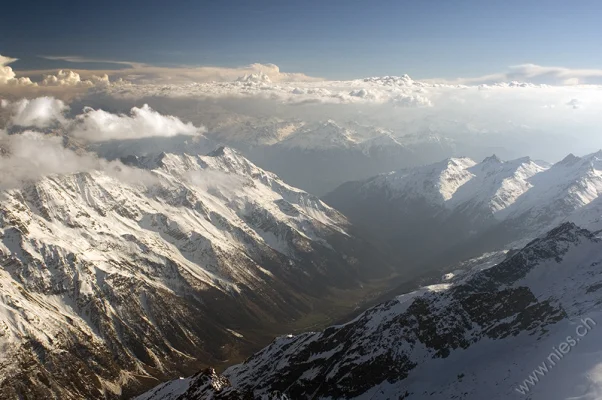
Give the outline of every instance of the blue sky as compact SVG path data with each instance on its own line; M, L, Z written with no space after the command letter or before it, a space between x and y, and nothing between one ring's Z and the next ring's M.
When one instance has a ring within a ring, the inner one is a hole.
M507 66L528 63L576 68L602 68L602 2L590 0L576 2L560 1L486 1L482 0L348 1L329 0L315 1L173 1L111 1L97 2L56 0L51 2L21 0L4 3L0 17L0 54L21 59L12 66L17 70L45 68L102 68L119 66L99 63L74 64L37 58L41 55L60 56L79 56L93 59L126 60L161 65L199 65L238 66L256 62L278 64L283 71L298 71L314 76L339 79L378 75L398 75L407 73L416 78L448 78L478 76L505 70Z

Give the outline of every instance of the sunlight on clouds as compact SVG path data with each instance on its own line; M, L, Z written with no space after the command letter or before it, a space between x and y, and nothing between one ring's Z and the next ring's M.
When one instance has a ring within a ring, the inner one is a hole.
M442 79L430 79L429 81L454 84L476 85L483 84L494 84L504 82L523 82L564 86L568 86L582 84L602 84L602 69L576 69L561 67L552 67L533 64L522 64L509 67L507 71L476 77L469 77L450 80Z
M139 84L172 85L177 84L188 84L198 82L230 82L246 76L252 81L260 78L265 82L297 82L320 81L320 78L311 77L301 73L294 73L282 72L279 67L273 64L263 64L257 63L234 68L226 67L201 66L159 67L150 65L131 63L124 63L131 67L115 70L87 70L79 69L67 71L63 70L44 70L17 72L11 71L15 76L22 76L26 79L39 80L41 85L51 86L64 85L68 86L79 85L83 82L90 86L95 86L90 84L106 83L109 79L113 82L124 81Z
M33 85L32 81L26 77L17 78L15 73L12 68L8 65L12 63L18 59L11 58L4 56L0 55L0 85L14 85L12 86L21 85Z
M12 133L0 129L0 190L15 188L53 174L67 174L100 170L114 177L128 182L150 184L154 183L155 179L149 172L125 166L120 161L107 161L86 150L86 141L91 142L106 140L139 138L155 136L169 136L182 135L199 136L203 130L172 116L161 115L146 105L140 108L132 108L130 115L118 115L99 110L87 109L72 120L65 117L68 107L63 101L50 97L41 97L30 100L24 99L13 102L2 100L2 108L8 111L8 120L5 125ZM80 142L64 140L70 136L85 140ZM53 128L39 133L35 128Z
M111 85L108 75L104 74L101 76L92 75L89 80L82 80L79 74L73 71L68 71L60 70L54 75L46 75L40 85L45 86L80 86L84 87L103 86Z
M45 128L57 123L62 123L66 121L63 114L68 108L63 101L50 97L41 97L30 100L24 99L11 103L5 100L2 104L2 108L8 109L11 116L10 123L17 126L30 127Z
M150 172L126 166L118 161L106 161L89 152L72 150L64 147L63 138L29 130L16 134L9 135L0 130L0 176L0 190L16 188L44 177L56 174L66 174L95 171L100 170L113 177L134 184L152 184L157 181Z
M602 77L602 71L569 69L526 64L509 68L507 72L449 82L438 80L414 81L409 75L376 77L343 81L318 80L302 74L284 73L275 64L253 64L239 68L193 67L166 68L130 63L128 68L110 71L79 70L75 71L27 71L39 84L15 85L18 75L8 66L14 59L1 56L0 92L5 99L36 98L46 95L62 101L80 115L71 120L60 121L65 108L42 108L42 99L28 105L22 100L15 101L2 112L14 114L13 123L46 128L57 122L64 123L69 135L92 142L149 137L201 136L207 125L219 140L264 140L273 144L280 139L279 126L295 126L332 120L342 122L366 137L363 132L388 132L402 143L419 140L440 141L442 147L478 156L485 152L499 151L511 158L528 155L553 161L565 156L568 150L582 155L602 146L598 129L602 122L602 91L600 86L582 84ZM101 109L117 110L114 115ZM96 109L83 108L92 103ZM23 108L17 116L16 106Z
M169 137L180 135L196 136L201 135L206 130L202 127L198 128L191 123L184 123L178 117L161 115L146 104L140 108L134 106L130 111L130 115L122 114L118 115L110 113L100 109L96 110L91 108L84 109L84 113L76 117L74 126L70 133L75 137L82 138L94 142L98 141L131 139L156 136Z

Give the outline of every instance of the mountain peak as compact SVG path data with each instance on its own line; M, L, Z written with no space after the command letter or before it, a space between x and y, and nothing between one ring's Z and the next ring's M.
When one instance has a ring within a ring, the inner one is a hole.
M263 72L259 71L261 72L250 74L246 74L243 76L239 77L236 81L237 82L250 83L270 83L272 82L268 75Z
M558 163L558 164L563 165L572 165L581 159L580 158L571 153L569 153L565 158Z
M231 150L225 146L221 146L219 147L213 151L207 154L207 156L212 157L218 157L226 155L232 152L231 151Z
M189 388L180 399L215 398L255 398L284 389L277 397L268 395L268 399L299 398L369 398L382 399L399 398L418 399L430 392L438 399L460 398L481 399L495 394L496 399L507 398L510 389L493 390L478 383L486 379L497 379L492 386L509 387L511 382L521 382L533 366L524 362L525 354L532 355L535 350L545 356L553 345L566 338L566 329L581 319L584 305L593 312L600 301L599 281L600 247L602 242L588 243L566 233L581 231L575 224L563 224L513 255L486 268L481 264L453 283L428 286L373 307L346 324L332 326L322 331L279 338L241 364L230 367L220 376L212 373L200 375L185 383ZM493 348L516 366L501 377L499 365L491 367L491 360L474 356L485 353ZM434 368L446 377L433 383L426 377ZM587 363L578 373L585 376L591 374L591 363ZM208 382L230 382L232 386L210 386ZM441 367L441 360L453 354L452 361ZM567 381L563 381L546 392L553 393ZM178 390L182 382L173 380L172 390ZM590 360L592 354L586 351L583 360ZM544 395L536 398L547 399L555 396ZM572 307L577 298L580 307ZM592 254L583 258L584 250ZM461 379L469 374L475 378Z
M564 238L568 236L581 235L589 237L592 237L592 233L587 230L581 228L572 222L566 222L551 230L546 234L545 239L555 239Z
M452 157L445 160L443 165L447 167L454 166L459 167L463 169L465 169L474 165L476 165L474 161L468 157L464 156L459 156L461 157Z
M319 149L348 148L357 145L357 141L352 136L352 132L348 129L331 120L309 125L288 136L278 144L288 148L312 149L311 150Z
M227 158L246 159L241 153L234 149L230 147L226 146L220 146L211 152L205 155L208 157L219 158Z
M392 135L388 132L384 132L378 136L370 138L361 142L360 145L364 148L382 147L385 148L389 146L400 147L404 146Z
M494 154L490 156L485 158L482 162L483 164L488 163L502 163L502 162L497 155Z
M595 237L593 233L586 229L581 228L572 222L565 222L549 231L543 236L530 242L525 248L528 248L534 245L540 245L552 242L556 243L563 242L567 242L576 243L581 238L593 239Z

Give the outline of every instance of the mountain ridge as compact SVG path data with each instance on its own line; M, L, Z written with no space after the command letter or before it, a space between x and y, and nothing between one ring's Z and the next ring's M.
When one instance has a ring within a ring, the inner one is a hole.
M532 365L547 354L536 356L562 339L568 326L592 321L578 348L599 349L599 334L593 330L600 313L595 308L601 297L599 271L602 241L590 232L571 223L566 223L553 229L496 265L482 268L478 266L466 271L449 283L431 286L401 296L368 310L348 323L327 328L323 331L281 337L243 363L229 368L221 375L209 370L175 384L174 392L167 383L155 392L148 392L137 400L159 400L236 399L250 397L270 399L386 398L420 399L428 396L437 399L461 398L470 399L503 399L515 395ZM575 355L576 360L557 367L567 375L562 379L542 378L537 387L530 387L532 399L547 399L553 393L595 395L596 387L583 390L590 364L586 355ZM493 362L486 354L507 354ZM525 358L525 352L538 357L533 359ZM221 382L218 387L207 382Z
M325 297L332 289L346 290L359 287L367 278L389 275L389 266L368 243L348 233L350 226L345 217L310 194L285 184L275 175L260 169L232 149L222 148L207 156L164 154L127 160L147 169L121 168L118 177L100 171L48 176L2 193L0 204L0 284L4 288L0 303L4 318L0 336L4 362L0 368L0 397L115 398L130 395L177 374L189 374L207 362L219 362L238 357L268 340L274 327L294 321L311 311L314 302Z

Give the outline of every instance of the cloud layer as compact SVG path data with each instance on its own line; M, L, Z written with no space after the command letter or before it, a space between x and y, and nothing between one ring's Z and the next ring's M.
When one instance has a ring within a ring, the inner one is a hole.
M529 155L554 161L569 152L588 153L602 146L599 128L602 124L602 86L593 84L602 75L602 71L546 67L529 64L513 67L503 73L452 81L415 81L406 75L377 77L344 81L315 80L302 74L283 73L273 64L255 64L239 68L200 67L164 68L126 62L129 68L113 71L58 71L29 72L37 83L19 83L18 76L8 65L15 59L1 56L0 96L4 98L0 112L0 122L11 131L17 126L31 129L54 130L87 143L148 138L165 138L162 142L179 135L202 137L207 125L209 139L232 144L274 144L305 124L333 120L367 138L374 132L388 132L402 144L411 141L441 141L443 147L453 143L460 155L473 154L475 148L492 152L506 152L509 157ZM184 146L185 136L178 146Z
M478 77L460 78L453 80L433 79L433 81L446 83L457 84L475 85L484 84L494 84L506 82L523 82L561 86L585 84L596 85L602 84L602 69L574 69L562 67L544 66L533 64L520 64L522 65L511 66L507 71Z

